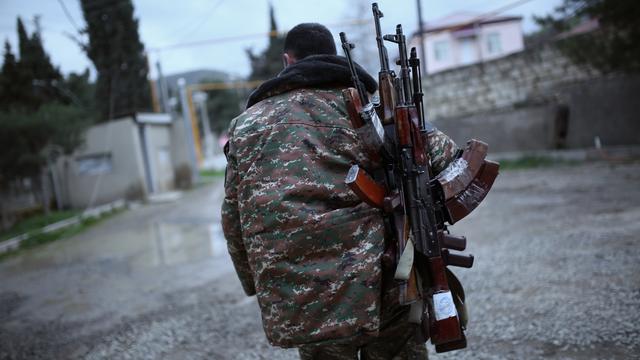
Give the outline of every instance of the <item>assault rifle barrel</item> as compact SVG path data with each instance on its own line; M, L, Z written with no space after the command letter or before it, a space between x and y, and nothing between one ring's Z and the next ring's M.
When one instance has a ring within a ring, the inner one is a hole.
M407 105L413 102L411 85L410 72L408 64L406 44L406 39L402 29L402 25L398 24L396 27L396 35L384 35L384 40L390 41L398 44L399 52L399 58L400 72L398 77L401 81L402 89L402 95L399 101L402 105Z
M380 72L389 72L389 65L388 54L385 46L384 45L383 38L381 32L380 19L385 15L380 11L377 3L373 3L372 8L374 19L376 34L376 40L379 54L380 62Z
M367 94L360 81L357 74L357 70L353 61L351 54L351 50L355 48L355 45L349 42L348 41L345 33L340 31L340 37L343 49L348 62L354 86L357 90L361 103L363 106L369 103Z

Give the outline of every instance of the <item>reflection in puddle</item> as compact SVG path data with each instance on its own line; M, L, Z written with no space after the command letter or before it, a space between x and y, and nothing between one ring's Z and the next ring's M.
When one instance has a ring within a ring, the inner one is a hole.
M154 251L143 252L135 263L142 266L148 265L155 266L173 265L187 263L204 260L208 258L216 258L226 254L226 243L220 224L216 223L194 223L156 222L151 223L150 230L150 245Z
M222 229L221 224L217 223L209 225L209 230L211 249L211 254L215 257L227 254L227 250L226 241Z
M161 266L188 265L204 261L224 262L228 259L225 239L219 221L195 217L165 220L157 220L132 226L121 226L114 222L103 225L101 231L89 231L76 237L56 242L18 254L1 264L0 268L3 273L13 272L22 273L28 270L36 270L65 265L84 266L90 264L97 264L105 271L128 272Z

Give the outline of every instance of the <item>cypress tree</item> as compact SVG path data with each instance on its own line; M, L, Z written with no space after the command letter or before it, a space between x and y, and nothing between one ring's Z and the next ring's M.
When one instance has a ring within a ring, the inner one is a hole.
M58 90L66 86L58 69L54 67L44 49L38 29L30 37L22 21L19 17L17 23L19 58L15 56L8 41L5 41L2 69L0 75L0 191L6 190L11 181L29 176L37 183L42 170L46 163L44 155L48 146L53 144L61 146L68 154L81 143L81 135L91 120L91 114L81 107L66 105L70 103L68 95L64 95ZM88 80L88 73L85 73L84 81ZM36 28L39 28L36 19Z
M249 58L252 70L250 77L250 80L266 80L276 76L283 68L282 54L284 46L285 37L278 34L277 24L275 17L273 5L270 5L269 13L270 19L270 24L269 43L267 48L261 53L257 55L250 49L247 50L247 54Z
M11 49L11 44L5 39L3 58L3 63L0 75L0 110L7 110L12 104L23 103L29 93L29 89L19 76L16 58Z
M136 111L150 109L149 85L147 80L148 70L144 46L139 37L138 30L138 20L134 18L133 13L134 9L131 0L81 0L82 11L87 25L86 30L90 41L83 48L97 69L96 102L102 120L107 120L119 115L129 114Z
M39 31L38 19L35 20L37 30L30 36L29 36L21 19L18 16L17 23L17 28L19 44L19 52L20 58L16 65L15 72L12 77L21 84L15 84L14 104L18 107L34 110L46 102L61 99L60 91L58 89L58 82L63 78L57 68L53 66L49 57L44 49Z

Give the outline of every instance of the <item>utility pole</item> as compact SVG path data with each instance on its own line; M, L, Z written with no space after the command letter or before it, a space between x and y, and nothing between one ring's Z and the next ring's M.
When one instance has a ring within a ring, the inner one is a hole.
M157 60L156 65L158 73L158 86L160 94L162 110L166 113L170 113L169 99L168 92L168 88L166 82L166 80L163 75L160 62Z
M206 100L207 102L208 97L207 93L201 91L193 92L193 99L197 106L199 110L200 114L200 119L202 123L202 128L203 128L205 144L204 155L205 158L212 158L214 154L214 144L213 135L211 131L209 118L208 114Z
M423 26L421 0L416 0L417 4L418 24L418 28L420 44L420 53L422 69L422 74L427 75L427 61L425 45L424 32Z
M182 112L182 117L184 125L185 137L189 159L191 164L192 176L192 183L195 184L198 180L199 176L198 163L195 146L195 141L193 133L193 121L191 117L190 103L188 97L186 85L186 81L184 78L180 78L177 83L180 92Z

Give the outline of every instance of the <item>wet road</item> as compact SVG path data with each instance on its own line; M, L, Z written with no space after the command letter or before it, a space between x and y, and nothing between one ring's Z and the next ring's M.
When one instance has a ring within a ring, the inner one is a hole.
M194 289L216 290L215 298L224 292L214 288L223 287L237 293L238 286L220 226L220 206L223 196L222 183L218 182L185 194L178 202L147 205L118 215L73 238L59 241L21 253L0 263L0 358L53 358L59 358L91 356L96 347L106 335L131 325L149 314L171 313L171 308L192 305L203 295Z
M0 263L0 359L58 359L75 358L98 359L296 359L296 351L271 348L265 340L255 299L245 297L233 270L219 226L222 191L220 182L187 193L175 203L149 205L120 214L78 236L27 251ZM477 262L471 270L457 270L466 287L470 311L469 349L444 355L434 355L430 358L497 359L590 359L594 358L633 359L640 353L640 272L637 267L640 259L640 163L617 165L598 163L581 166L503 172L483 205L468 218L452 228L452 232L466 235Z

